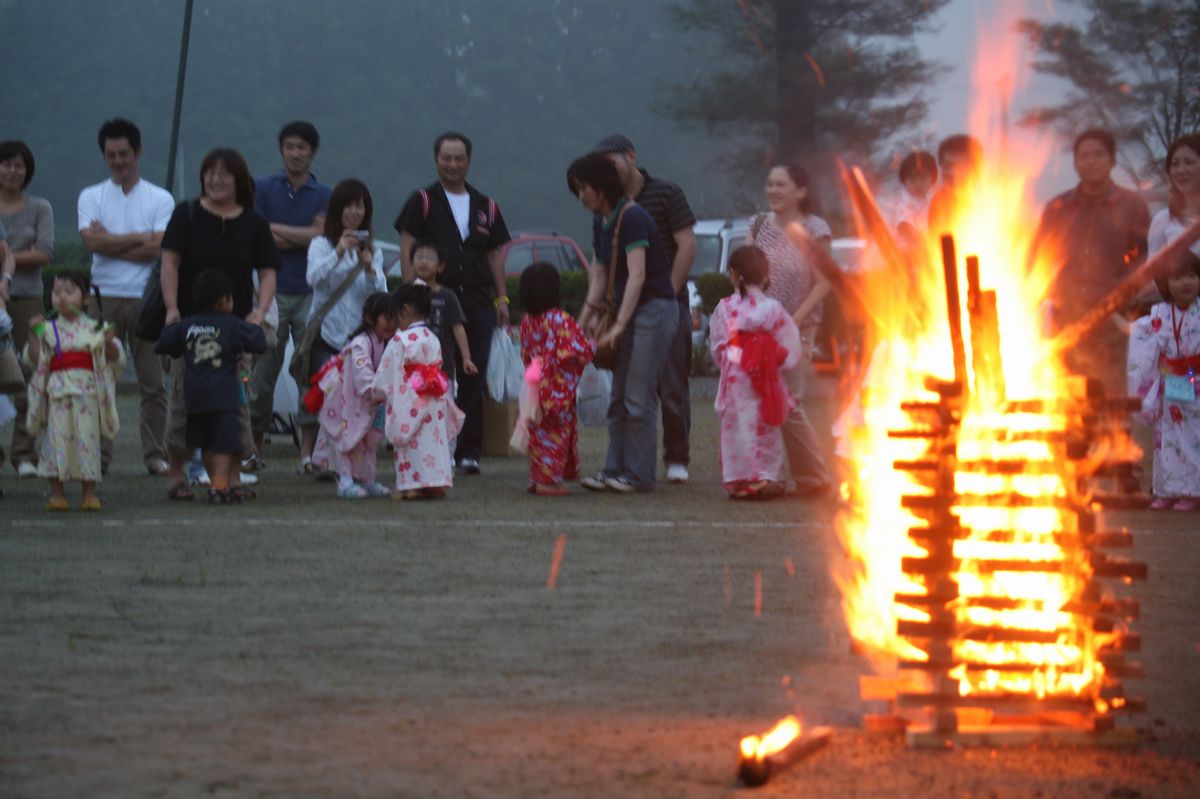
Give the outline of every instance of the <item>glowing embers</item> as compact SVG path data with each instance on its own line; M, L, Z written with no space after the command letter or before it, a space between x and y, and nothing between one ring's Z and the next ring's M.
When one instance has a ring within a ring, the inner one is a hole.
M764 784L774 775L828 744L832 736L832 730L826 726L804 731L800 722L795 716L787 716L779 721L768 731L761 735L749 735L741 739L739 750L738 777L747 786L756 786Z

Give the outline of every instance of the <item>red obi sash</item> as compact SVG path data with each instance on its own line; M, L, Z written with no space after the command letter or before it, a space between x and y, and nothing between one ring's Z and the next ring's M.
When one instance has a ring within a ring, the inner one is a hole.
M93 358L90 352L82 351L68 351L52 356L49 366L51 372L63 371L73 369L94 370Z
M405 380L420 397L436 398L445 394L449 387L449 381L442 369L440 363L433 364L405 364Z
M1195 374L1200 374L1200 354L1176 358L1169 358L1164 355L1160 356L1159 363L1160 371L1164 374L1170 374L1182 376L1189 374L1189 371Z
M776 426L782 425L787 415L787 404L781 384L779 368L787 356L787 350L779 344L771 334L764 332L748 332L737 331L732 338L729 344L741 350L740 367L750 376L753 389L760 399L760 417L765 424Z

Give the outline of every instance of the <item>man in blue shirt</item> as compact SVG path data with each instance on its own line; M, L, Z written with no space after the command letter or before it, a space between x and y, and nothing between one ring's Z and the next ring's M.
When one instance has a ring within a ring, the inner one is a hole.
M307 254L311 240L323 231L331 188L317 181L310 168L320 142L318 130L307 121L293 121L282 127L278 137L283 168L279 173L255 179L255 210L269 221L282 266L277 275L278 343L256 362L251 391L251 421L255 444L255 461L262 450L263 437L272 419L275 384L283 365L288 336L299 347L311 309L312 290L306 282ZM311 471L311 455L316 437L316 419L300 407L297 412L301 430L300 472Z

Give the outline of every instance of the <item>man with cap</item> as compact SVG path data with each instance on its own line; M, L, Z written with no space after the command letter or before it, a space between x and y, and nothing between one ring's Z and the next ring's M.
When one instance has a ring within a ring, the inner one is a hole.
M634 143L624 135L612 134L598 141L593 151L608 155L616 168L626 194L649 212L655 223L672 264L671 279L677 294L679 320L660 378L658 393L662 410L664 457L667 481L684 484L688 479L690 420L689 370L692 359L691 317L687 280L698 249L693 229L695 218L682 189L674 183L653 177L644 169L639 168Z

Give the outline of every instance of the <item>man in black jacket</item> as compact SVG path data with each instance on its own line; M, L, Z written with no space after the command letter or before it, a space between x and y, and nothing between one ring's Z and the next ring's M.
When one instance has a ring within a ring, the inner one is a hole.
M394 224L401 237L401 266L406 283L415 278L409 252L414 241L429 238L439 241L446 254L446 267L438 281L455 292L462 306L470 351L479 374L467 375L459 368L457 403L466 416L454 456L460 472L478 475L482 433L483 393L491 340L495 327L510 322L501 248L511 238L496 202L465 182L471 159L471 141L459 132L445 132L434 141L434 152L438 181L411 194Z

